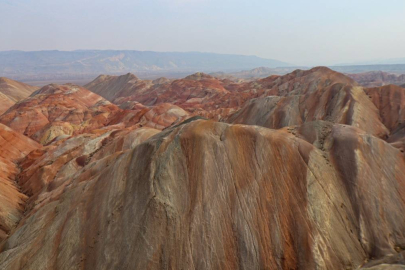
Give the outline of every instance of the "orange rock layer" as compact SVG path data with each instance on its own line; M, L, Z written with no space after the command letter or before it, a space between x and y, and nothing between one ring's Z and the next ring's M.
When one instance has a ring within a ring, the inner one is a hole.
M120 76L101 76L87 86L96 93L74 85L48 85L16 104L0 117L0 133L2 173L0 195L0 269L308 269L401 269L405 252L405 171L403 114L404 88L393 86L364 89L350 78L326 68L319 67L306 71L298 70L286 75L250 81L234 82L200 73L178 80L161 79L153 81L140 80L131 74ZM22 134L41 142L42 146Z

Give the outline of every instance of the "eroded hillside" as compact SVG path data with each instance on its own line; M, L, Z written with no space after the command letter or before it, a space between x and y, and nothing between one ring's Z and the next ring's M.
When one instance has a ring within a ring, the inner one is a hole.
M6 176L2 179L0 222L0 269L361 269L403 269L405 249L405 181L404 136L402 106L405 89L400 87L363 88L346 76L323 67L306 71L298 70L286 75L237 82L200 73L181 79L142 80L131 74L120 76L101 76L87 86L91 90L73 85L48 85L16 104L0 117L0 134L3 139L1 160L7 167L1 167Z

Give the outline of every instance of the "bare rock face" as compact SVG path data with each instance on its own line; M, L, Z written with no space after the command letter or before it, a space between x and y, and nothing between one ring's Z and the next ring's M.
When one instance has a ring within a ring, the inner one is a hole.
M365 264L361 269L364 270L401 270L405 269L405 251L402 251L397 254L393 255L390 255L377 260L372 261Z
M159 130L148 128L138 128L132 127L123 129L122 128L98 131L69 138L60 138L48 146L35 150L30 153L19 163L23 170L19 175L18 180L18 184L24 193L30 196L30 202L36 201L41 194L41 200L49 200L47 187L50 186L55 189L60 186L64 187L68 182L64 181L69 178L87 165L100 159L118 152L134 148L137 145L159 132ZM38 204L37 200L34 204Z
M399 148L403 151L405 150L405 111L404 113L405 105L405 88L400 87L395 85L386 85L386 86L371 88L365 88L366 93L377 108L378 108L380 117L382 122L388 129L390 133L387 141L391 143L395 146Z
M32 86L26 84L9 79L8 78L0 77L0 114L4 113L8 109L13 106L17 102L28 97L33 92L39 88Z
M0 122L25 135L30 137L45 145L56 137L63 134L71 135L86 128L93 128L100 127L107 124L109 120L115 113L119 112L119 108L95 94L81 87L73 85L49 85L42 88L26 99L15 105L0 117Z
M317 120L324 120L336 123L352 125L379 137L387 137L389 132L380 119L379 111L369 99L361 87L336 82L326 85L322 83L323 87L307 87L301 88L302 84L294 84L299 88L286 90L285 96L269 96L250 100L243 108L228 118L230 123L259 125L270 128L280 128L293 125L300 125L306 122ZM274 91L280 91L281 87L277 87ZM292 91L295 91L296 95L291 95Z
M139 127L144 126L148 126L162 129L176 122L184 120L189 114L177 106L169 104L162 104L156 107L148 108L142 105L128 110L124 110L84 88L74 85L49 85L42 88L26 99L15 105L7 111L4 115L0 116L0 122L7 125L17 131L45 145L51 142L57 137L62 135L66 135L70 136L89 132L96 129L106 128L111 125L121 124L125 127L138 124Z
M95 93L99 94L123 108L130 108L133 104L140 103L147 106L154 106L165 103L173 104L180 107L193 115L201 115L207 117L220 119L222 116L226 116L230 113L237 109L247 100L252 97L256 96L256 92L251 90L249 85L245 84L237 84L227 80L220 80L204 73L197 73L182 79L174 80L170 80L162 78L154 81L144 80L140 80L129 75L117 76L101 76L85 86Z
M178 80L143 81L130 74L118 77L102 76L88 86L113 100L114 104L84 88L72 85L50 85L39 90L10 108L0 119L16 131L0 124L0 186L0 269L295 269L402 269L404 265L405 239L405 124L403 120L403 89L395 86L364 89L350 78L324 67L319 67L307 71L299 70L283 76L273 76L252 81L234 82L200 73ZM41 142L41 146L22 134Z
M7 269L259 269L356 269L371 258L393 254L405 247L405 174L405 163L400 151L381 140L351 126L310 123L300 129L295 136L284 130L276 131L254 126L232 125L210 121L196 120L159 133L132 149L122 152L116 152L90 163L75 162L84 166L70 174L61 173L37 195L37 199L29 203L33 206L10 237L3 244L0 256L0 267ZM312 144L323 136L323 150Z
M101 75L93 81L86 85L84 87L101 96L111 101L119 97L124 97L130 95L135 91L140 91L148 89L152 85L152 81L144 80L139 80L134 74L128 73L128 74L120 76Z
M31 151L37 148L40 148L40 145L28 138L20 134L1 124L0 125L0 241L6 238L13 227L17 225L24 211L24 207L27 196L21 192L15 182L20 169L18 165L18 161L23 158Z
M4 113L6 111L15 104L15 102L11 100L8 96L0 92L0 114Z
M307 71L299 70L283 76L271 76L267 78L248 82L236 82L226 79L219 79L203 73L197 73L182 79L175 80L143 81L133 77L128 74L123 76L101 76L86 86L92 91L105 97L117 105L126 106L132 102L136 101L148 106L153 106L163 103L170 103L182 108L191 114L218 120L224 119L242 107L245 103L253 98L264 97L272 95L281 96L304 95L319 91L333 84L339 83L345 85L357 86L356 82L342 74L333 71L325 67L319 67Z
M398 126L405 122L405 114L404 110L405 106L405 89L395 85L385 85L387 86L372 88L365 88L366 93L374 104L378 108L381 119L384 124L391 132L395 130Z
M148 127L152 127L158 129L163 129L172 125L177 124L187 119L189 115L186 111L179 107L168 103L165 103L157 105L144 114L140 120L139 125Z
M251 82L250 84L257 84L264 88L265 92L263 96L275 95L280 96L305 95L319 91L338 83L347 86L357 86L356 82L343 74L336 72L326 67L316 67L309 70L297 70L291 73L281 76L274 75L266 78Z

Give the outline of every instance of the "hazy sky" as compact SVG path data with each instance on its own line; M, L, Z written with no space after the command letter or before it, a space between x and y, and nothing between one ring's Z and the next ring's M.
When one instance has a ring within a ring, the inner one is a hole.
M46 50L53 49L64 50L87 49L121 49L163 51L193 51L244 54L276 59L299 65L331 64L380 59L405 57L405 0L230 0L46 0L0 0L0 50Z

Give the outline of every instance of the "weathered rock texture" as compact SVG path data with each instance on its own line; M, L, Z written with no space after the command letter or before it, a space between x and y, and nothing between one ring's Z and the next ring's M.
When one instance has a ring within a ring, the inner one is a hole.
M116 105L83 88L71 85L51 85L43 88L11 108L0 120L17 130L0 125L0 134L7 134L1 149L9 149L0 156L9 165L6 170L5 189L0 189L0 202L7 207L0 206L0 269L289 269L403 269L405 248L405 172L403 113L403 89L395 86L364 89L350 78L326 68L320 67L306 71L298 70L283 76L275 76L247 82L233 82L198 73L180 80L143 81L130 74L120 77L100 76L92 85L92 90L109 97ZM45 144L40 145L21 135L25 134Z
M400 87L395 85L385 85L387 86L372 88L367 88L364 90L379 111L380 117L382 122L388 129L390 133L387 141L391 143L395 146L399 148L403 151L405 150L405 110L405 88Z
M272 76L254 81L238 83L227 79L219 79L203 73L196 73L185 78L171 81L163 79L152 81L140 80L131 74L120 76L100 76L86 86L90 90L103 96L118 105L126 107L133 102L139 102L148 106L164 103L170 103L179 106L193 115L198 115L217 120L224 119L242 107L245 103L253 98L272 96L285 96L313 94L317 95L316 91L323 91L328 85L340 84L340 87L347 86L357 86L355 81L341 74L324 67L320 67L305 71L299 70L283 76Z
M0 77L0 114L4 113L7 109L14 105L17 102L23 99L28 97L31 93L38 89L38 87L31 86L26 84L9 79L8 78Z
M405 204L405 163L400 151L381 140L353 127L336 125L326 126L329 130L326 134L319 133L323 128L304 127L299 131L304 140L284 132L251 126L242 126L198 120L160 133L131 150L119 152L87 164L72 174L59 173L39 194L36 200L31 202L32 208L20 223L13 235L4 242L0 256L0 266L7 269L261 269L355 269L371 258L393 254L405 247ZM311 145L323 137L323 150Z
M131 103L141 103L148 106L153 106L164 103L170 103L180 107L194 115L200 115L212 118L220 119L222 116L226 116L238 109L249 98L257 96L256 91L250 88L253 86L244 83L238 84L228 80L220 80L203 73L196 73L183 79L175 80L170 80L162 78L153 81L137 79L135 75L129 74L121 76L100 76L92 82L85 86L92 91L106 98L116 104L124 108L130 107Z
M231 116L227 121L234 123L238 123L258 125L270 128L280 128L293 125L300 125L306 122L317 120L324 120L336 123L352 125L362 129L371 134L381 137L387 136L389 132L380 119L379 112L362 88L358 86L352 81L341 74L337 73L325 68L318 68L308 71L299 71L277 78L278 83L272 86L266 93L272 95L250 100L243 108Z
M28 98L11 107L7 112L0 117L0 122L7 125L17 131L43 144L47 144L57 137L63 135L75 135L88 132L95 129L105 128L111 125L121 124L125 126L133 125L146 126L162 129L176 122L184 120L189 114L175 105L167 104L161 104L155 107L148 108L144 107L137 108L130 110L124 110L84 88L74 85L68 84L66 85L49 85L42 88L34 93Z
M20 169L18 165L18 161L23 158L31 151L40 147L37 143L26 137L17 133L6 126L0 124L0 241L6 238L10 232L11 229L16 226L24 211L24 207L27 196L21 192L15 181Z
M115 76L101 75L91 82L84 86L88 89L111 101L119 97L127 96L136 91L141 91L147 89L152 85L152 81L146 80L141 80L137 78L134 74L129 73L122 76Z
M115 113L119 112L119 108L95 94L83 88L73 85L48 85L35 92L33 95L10 108L7 112L0 117L0 122L9 126L15 130L44 144L49 142L56 137L63 134L73 135L76 131L81 131L87 128L97 128L106 125Z

